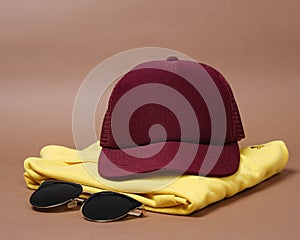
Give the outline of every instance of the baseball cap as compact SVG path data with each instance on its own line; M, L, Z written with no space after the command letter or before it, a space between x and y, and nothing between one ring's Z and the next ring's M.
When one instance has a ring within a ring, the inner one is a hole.
M228 83L220 72L209 65L188 60L180 60L173 55L164 60L158 60L141 63L123 76L117 83L112 91L103 121L100 139L101 151L98 163L98 171L101 176L108 179L119 179L140 177L154 173L174 173L220 177L232 175L238 170L240 159L238 141L245 137L240 115L233 93ZM175 113L179 109L180 114Z

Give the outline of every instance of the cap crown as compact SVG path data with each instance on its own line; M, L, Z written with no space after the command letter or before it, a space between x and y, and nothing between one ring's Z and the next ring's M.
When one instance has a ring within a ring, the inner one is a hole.
M175 62L173 58L169 61L153 61L144 63L139 65L123 76L115 86L110 97L107 110L103 122L100 141L101 147L116 149L133 147L126 140L116 143L115 139L113 135L111 119L112 119L112 114L116 105L122 96L131 90L144 84L151 83L163 84L170 87L180 93L188 102L192 107L196 115L200 132L200 140L192 126L188 129L183 138L181 137L180 123L175 114L165 106L155 103L149 103L135 110L131 116L128 126L123 126L129 128L130 135L136 145L146 145L155 142L165 141L165 137L158 135L150 138L149 131L152 125L159 124L163 126L167 134L166 141L173 141L177 142L181 141L193 143L207 144L211 143L216 144L224 144L224 139L218 137L211 142L211 135L212 130L211 119L207 105L203 97L192 84L176 73L177 69L185 69L194 68L198 63L180 60ZM199 63L209 75L214 82L223 101L226 115L226 130L225 143L235 142L240 140L245 137L243 128L238 108L232 91L228 83L222 75L215 69L203 63ZM123 119L117 119L117 124L124 125ZM143 90L139 95L142 99L147 92ZM199 81L203 80L200 77Z

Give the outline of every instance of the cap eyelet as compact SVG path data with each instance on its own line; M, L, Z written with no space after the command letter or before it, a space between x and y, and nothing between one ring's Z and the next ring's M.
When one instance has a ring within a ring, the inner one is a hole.
M175 56L170 56L165 60L170 61L179 61L179 59Z

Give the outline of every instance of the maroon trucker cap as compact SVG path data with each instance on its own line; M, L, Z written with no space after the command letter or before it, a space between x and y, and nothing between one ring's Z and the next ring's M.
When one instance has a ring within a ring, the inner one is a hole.
M98 163L98 171L101 176L108 179L119 179L140 177L154 173L166 173L185 174L220 177L227 176L235 173L239 166L240 158L238 141L245 137L238 108L231 89L224 77L215 69L205 64L179 59L173 56L163 60L145 62L135 67L121 78L114 87L109 100L108 107L103 122L100 140L101 150Z

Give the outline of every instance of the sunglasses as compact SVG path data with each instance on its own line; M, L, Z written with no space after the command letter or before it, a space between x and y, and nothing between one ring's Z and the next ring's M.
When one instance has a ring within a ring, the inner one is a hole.
M78 198L82 194L89 194L83 192L82 186L78 184L70 182L51 180L45 180L39 187L30 197L30 203L35 210L47 210L59 207L65 206L68 208L72 208L81 205L81 212L85 219L98 222L108 222L118 220L128 215L137 216L142 216L144 213L143 204L140 202L126 195L114 192L108 191L99 192L94 194L90 194L89 198L85 200Z

